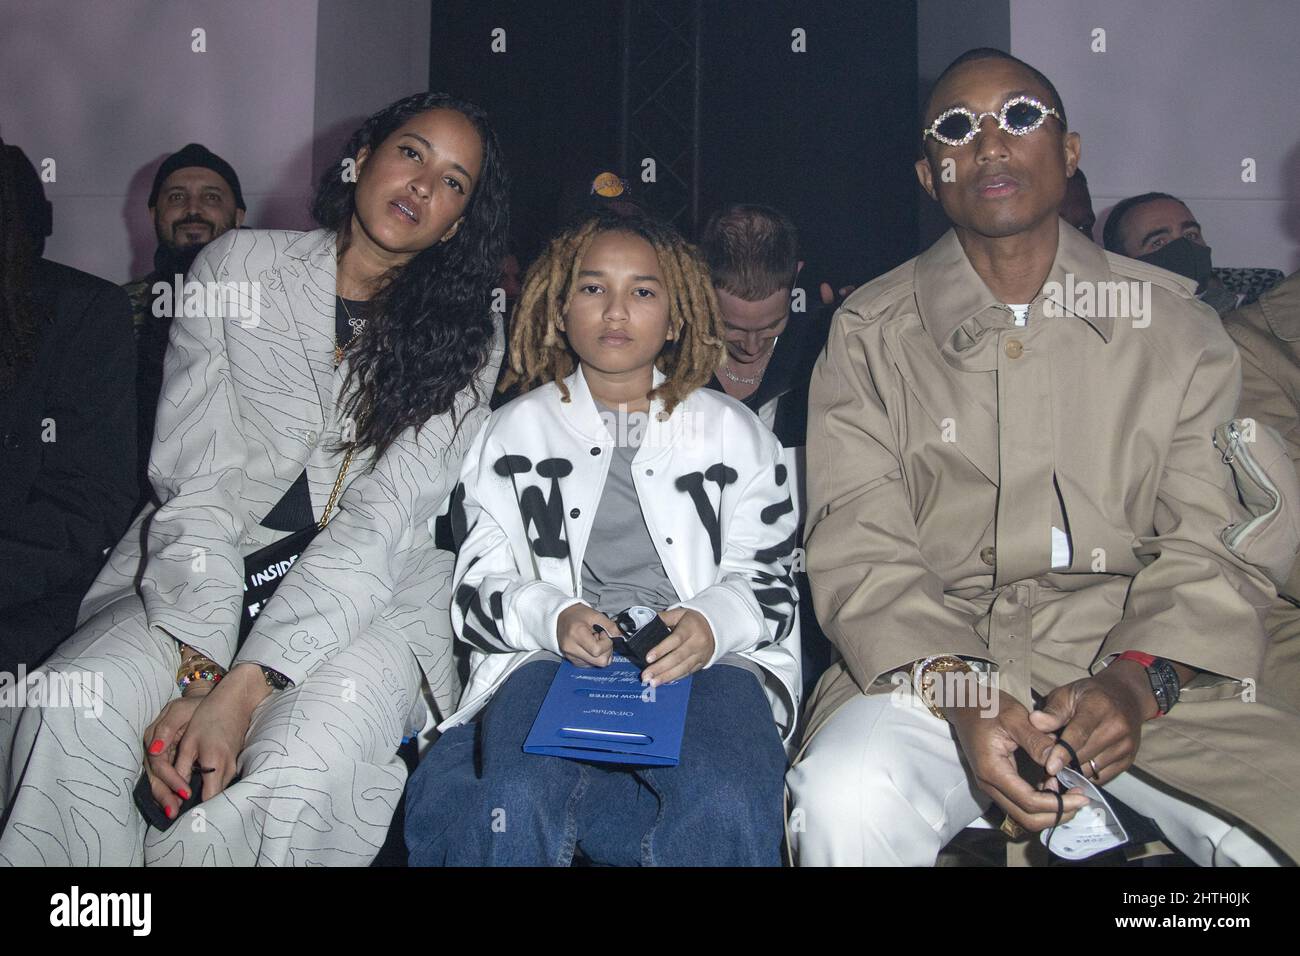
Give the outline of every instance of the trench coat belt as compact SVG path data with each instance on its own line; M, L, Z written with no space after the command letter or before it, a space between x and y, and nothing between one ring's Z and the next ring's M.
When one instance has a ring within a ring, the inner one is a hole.
M1037 583L1033 579L1004 586L989 610L989 640L990 656L999 666L997 688L1010 694L1027 707L1033 708L1031 685L1032 629L1032 613L1036 598Z

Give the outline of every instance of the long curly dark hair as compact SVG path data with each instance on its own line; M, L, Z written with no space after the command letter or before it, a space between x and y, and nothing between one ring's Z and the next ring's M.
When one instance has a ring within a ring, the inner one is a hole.
M355 205L356 182L346 182L339 170L365 146L373 152L411 117L438 108L459 112L475 126L482 142L483 162L479 180L466 206L464 223L451 240L436 243L387 275L370 303L365 332L349 348L349 369L341 412L355 422L355 438L343 446L357 449L374 448L376 461L405 428L420 427L431 417L454 409L456 395L470 383L488 360L494 329L490 308L491 293L499 278L508 240L508 179L497 138L482 108L444 93L426 92L402 98L370 116L351 137L337 161L323 173L310 210L317 223L340 234L340 252L347 248Z

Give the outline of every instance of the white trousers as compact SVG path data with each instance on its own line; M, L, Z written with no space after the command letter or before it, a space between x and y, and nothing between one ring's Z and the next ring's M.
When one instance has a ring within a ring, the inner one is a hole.
M791 810L788 840L799 866L933 866L939 853L955 835L981 817L993 802L973 784L951 727L920 705L908 706L889 693L857 696L840 708L817 733L786 777ZM1249 831L1151 782L1132 769L1109 782L1104 789L1140 814L1155 820L1171 843L1198 865L1278 865L1272 851Z
M255 709L238 766L241 778L215 798L188 811L164 833L148 828L133 803L132 791L143 770L144 732L167 702L179 696L175 680L180 656L175 642L147 628L141 600L133 593L98 612L65 643L41 670L99 674L100 711L57 705L0 709L0 812L9 811L0 836L0 865L366 865L383 845L408 773L396 750L405 733L420 729L426 715L419 662L401 632L379 618L351 644L298 685L273 693Z

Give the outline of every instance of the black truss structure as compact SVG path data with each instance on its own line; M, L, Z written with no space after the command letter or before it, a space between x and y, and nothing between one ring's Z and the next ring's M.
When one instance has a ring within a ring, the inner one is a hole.
M634 194L653 196L656 210L690 237L694 236L699 223L701 86L702 82L702 0L623 0L621 42L620 158L626 175L633 184ZM655 183L642 183L643 159L655 159Z

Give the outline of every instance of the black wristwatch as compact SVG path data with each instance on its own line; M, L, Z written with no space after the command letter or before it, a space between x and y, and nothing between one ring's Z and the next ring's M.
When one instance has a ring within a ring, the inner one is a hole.
M1181 687L1180 680L1172 663L1166 659L1156 658L1146 668L1160 715L1167 714L1174 704L1178 703Z
M1158 709L1157 717L1166 714L1179 699L1181 688L1181 683L1174 665L1170 661L1137 651L1126 651L1118 656L1115 660L1130 660L1138 663L1145 669Z
M291 683L289 679L281 673L263 665L260 665L267 686L274 690L283 690Z

